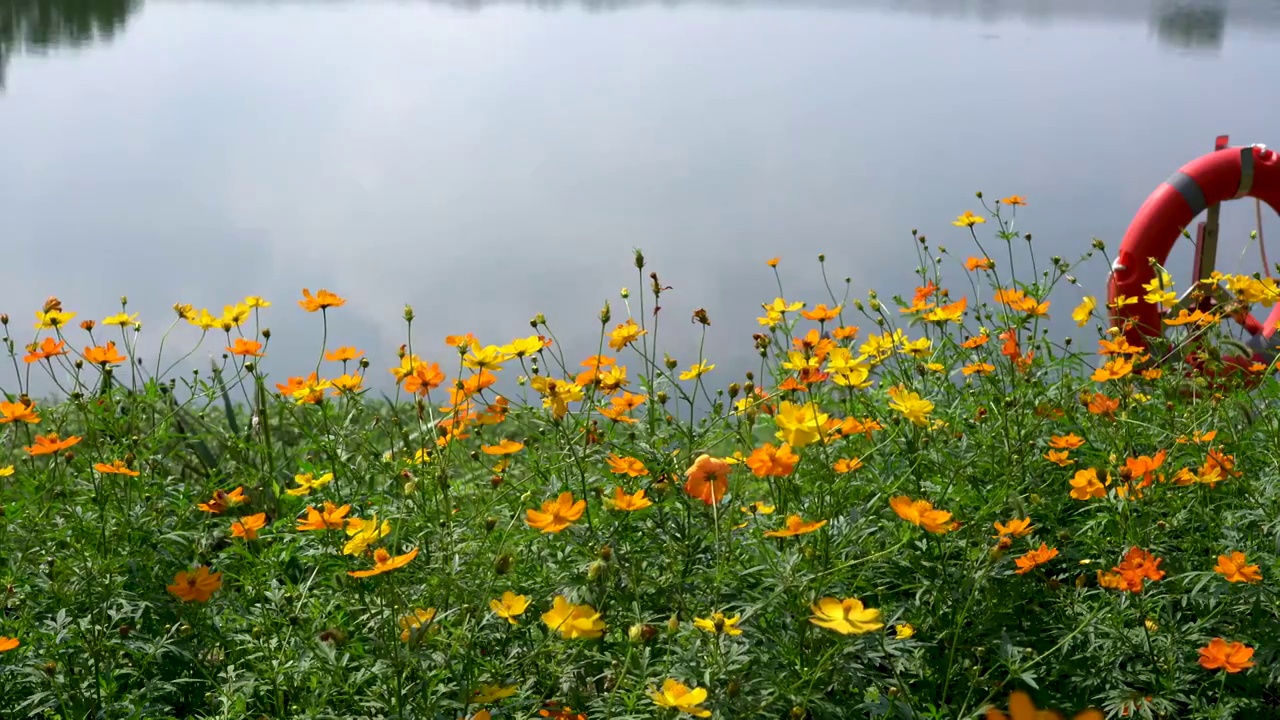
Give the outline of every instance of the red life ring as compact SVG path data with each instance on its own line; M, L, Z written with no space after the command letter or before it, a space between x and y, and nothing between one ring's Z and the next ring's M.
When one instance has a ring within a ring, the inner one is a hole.
M1228 200L1246 197L1257 198L1280 213L1280 154L1260 146L1224 148L1205 155L1185 165L1162 184L1146 199L1127 230L1112 268L1108 289L1109 307L1119 295L1140 298L1147 292L1142 287L1156 277L1150 259L1164 266L1174 244L1189 224L1209 207ZM1280 303L1276 303L1265 322L1260 322L1250 314L1241 321L1252 338L1248 345L1253 355L1223 358L1234 367L1247 367L1255 362L1271 363L1280 348L1280 338L1274 335L1280 320ZM1116 328L1128 325L1127 340L1136 345L1146 345L1145 339L1164 334L1160 307L1143 301L1120 308L1111 307L1111 319Z

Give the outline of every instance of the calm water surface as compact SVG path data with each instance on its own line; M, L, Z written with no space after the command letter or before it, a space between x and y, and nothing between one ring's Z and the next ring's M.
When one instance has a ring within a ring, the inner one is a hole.
M818 0L715 2L166 2L162 0L0 1L0 268L0 308L26 323L46 295L55 294L84 317L102 317L126 293L154 343L177 301L217 307L251 293L273 299L271 373L305 372L319 348L319 320L293 305L301 287L329 287L351 300L331 317L330 338L369 349L375 368L389 366L403 337L402 305L415 305L424 342L467 329L494 343L527 333L529 316L541 310L574 356L594 351L597 309L623 285L639 290L630 251L640 246L671 291L664 303L668 349L686 365L697 354L690 310L706 307L714 323L706 354L727 377L750 367L757 305L777 295L763 260L781 254L788 298L824 300L815 257L825 252L832 279L851 278L856 292L909 292L917 259L908 234L915 226L962 258L974 250L950 218L974 205L973 190L1029 197L1019 221L1043 256L1077 257L1095 236L1117 243L1140 201L1174 168L1210 148L1214 134L1230 132L1236 141L1280 143L1280 102L1270 70L1280 66L1280 4L1271 0L1203 2L1151 0ZM1256 269L1259 261L1238 242L1222 255L1224 269ZM1227 231L1241 239L1252 221L1252 207L1231 209ZM1086 291L1101 291L1104 264L1080 275ZM1056 295L1061 320L1083 290Z

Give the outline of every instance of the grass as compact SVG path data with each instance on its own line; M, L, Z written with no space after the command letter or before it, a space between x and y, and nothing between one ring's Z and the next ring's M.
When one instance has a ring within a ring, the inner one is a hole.
M0 717L89 718L772 718L995 718L1025 690L1040 707L1140 718L1278 718L1280 467L1275 384L1264 367L1228 372L1215 352L1216 316L1276 293L1269 281L1237 276L1221 281L1238 299L1135 350L1104 326L1105 303L1079 307L1080 337L1051 343L1044 323L1078 303L1072 272L1101 272L1101 242L1076 262L1036 259L1034 242L1014 229L1016 197L953 227L970 265L917 235L921 288L912 299L865 297L786 298L777 264L778 299L764 298L752 372L718 366L707 311L692 312L705 334L705 357L672 359L662 351L660 328L678 303L636 252L635 269L647 291L603 308L596 357L567 357L544 318L534 318L532 336L492 347L466 337L421 339L409 307L394 394L364 389L369 362L328 337L327 315L344 311L337 294L307 292L296 309L249 298L218 315L178 305L175 322L203 326L203 346L229 348L212 372L175 377L163 340L144 358L142 326L127 311L84 328L52 297L37 313L42 329L0 316L12 367L0 424ZM266 376L270 342L260 314L314 311L318 362L284 381ZM60 388L57 400L31 403L24 393L39 374ZM1158 282L1142 302L1171 300Z

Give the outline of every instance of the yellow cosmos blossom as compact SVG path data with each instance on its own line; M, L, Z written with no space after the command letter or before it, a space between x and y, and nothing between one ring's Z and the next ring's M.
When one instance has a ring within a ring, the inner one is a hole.
M482 684L472 692L470 702L477 704L490 704L501 700L511 696L518 690L516 685L506 686ZM472 719L477 720L479 713Z
M334 477L334 473L330 472L316 477L311 473L304 473L296 474L294 479L298 487L287 489L286 493L292 496L304 496L309 494L314 490L321 488L333 481Z
M1074 308L1071 315L1073 321L1081 328L1088 323L1097 305L1097 300L1092 296L1085 296L1079 305Z
M805 303L801 302L788 303L785 299L779 297L769 304L762 304L762 306L767 313L773 313L782 314L799 311L804 307Z
M130 325L140 325L137 314L130 315L124 312L105 317L102 321L103 325L121 326Z
M683 372L679 375L679 379L683 381L691 380L699 378L716 367L714 364L709 364L704 360L692 365L689 370Z
M661 707L668 708L700 718L711 717L711 711L700 706L705 701L708 693L705 689L696 687L692 688L676 680L669 678L664 681L662 689L649 692L654 703Z
M507 620L510 625L518 625L517 618L525 612L529 604L528 597L516 594L511 591L505 591L500 598L490 600L489 605L492 611L500 618Z
M399 618L398 623L401 628L400 641L407 643L412 639L420 635L425 628L429 627L435 617L437 611L433 608L418 608L408 615Z
M463 356L463 365L468 368L478 370L500 370L504 363L512 359L512 355L497 346L490 345L479 349L475 349Z
M737 627L741 617L737 615L729 617L717 611L708 618L694 618L693 625L698 629L713 634L725 634L731 636L738 636L742 634L742 630Z
M343 553L347 555L358 555L362 553L373 543L391 533L391 527L389 521L384 521L379 525L376 513L371 520L367 520L359 518L351 518L347 520L347 525L345 530L349 537L348 542L344 545Z
M640 337L647 334L647 330L641 329L632 319L628 319L627 321L618 325L610 334L609 347L614 350L621 350L631 344L639 340Z
M901 384L888 390L888 394L891 400L889 408L900 413L915 425L925 427L928 423L928 417L935 407L933 403L920 397L917 393L908 390Z
M580 605L571 603L563 596L555 596L552 609L540 616L548 629L557 632L565 639L592 639L602 637L606 625L600 618L600 614L589 605L584 604Z
M809 621L816 625L846 635L867 633L883 628L882 615L880 609L866 608L860 600L854 598L840 599L832 597L823 597L810 607L813 614Z
M774 422L778 429L776 437L780 440L791 445L792 449L800 449L818 441L821 436L821 429L828 420L829 414L819 412L817 405L813 402L798 404L785 401L780 403L774 416Z
M972 227L978 224L984 224L987 220L981 216L977 216L971 211L966 211L953 221L953 225L961 227Z
M530 356L536 354L546 347L548 343L544 337L535 335L513 340L510 344L501 347L499 351L515 358L521 358Z

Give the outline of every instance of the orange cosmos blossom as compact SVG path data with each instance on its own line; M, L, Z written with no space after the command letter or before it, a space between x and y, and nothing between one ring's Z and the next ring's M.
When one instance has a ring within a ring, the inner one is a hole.
M1015 563L1017 566L1016 574L1025 574L1037 567L1047 563L1059 554L1057 548L1049 548L1046 543L1042 543L1039 548L1034 549L1015 559Z
M1045 459L1062 467L1067 467L1075 462L1069 455L1069 451L1063 450L1050 450L1044 455Z
M1199 650L1199 665L1208 670L1221 669L1228 673L1238 673L1255 665L1251 660L1254 653L1254 649L1234 641L1229 643L1219 637L1211 640L1209 644Z
M114 341L110 341L104 346L85 347L84 352L85 360L90 363L104 366L119 364L124 362L128 359L119 353L116 348Z
M262 357L263 353L261 351L263 347L262 343L244 338L236 338L231 346L226 347L227 352L233 355L252 357Z
M1246 554L1235 550L1228 555L1219 555L1213 571L1221 575L1229 582L1235 582L1256 583L1262 580L1259 565L1255 564L1251 565L1247 564Z
M813 532L825 526L828 522L827 520L817 521L804 521L800 515L790 515L787 519L784 527L781 529L763 532L765 537L778 538L790 537Z
M215 591L221 587L221 572L211 573L208 567L201 565L190 572L180 571L175 575L174 584L168 585L167 590L184 602L207 602Z
M330 361L340 361L344 362L358 359L366 353L354 347L348 346L341 346L334 350L326 352L324 355L325 360Z
M243 517L238 521L232 523L231 527L232 537L241 537L247 540L253 540L257 538L257 531L265 527L266 517L265 513L258 513L256 514Z
M58 356L67 355L68 351L66 350L64 341L57 341L52 337L45 337L41 344L37 347L34 343L27 347L28 353L24 358L24 362L28 363L32 363Z
M554 500L549 500L542 503L541 510L531 509L526 509L526 522L531 528L538 529L545 533L558 533L570 526L581 517L586 508L586 500L580 500L575 502L571 492L563 492Z
M701 454L686 471L687 481L684 487L685 492L692 497L701 500L707 505L718 504L727 490L730 463L725 458L714 458L707 454Z
M634 494L629 494L619 485L614 490L614 498L605 498L604 502L610 507L618 511L633 512L652 506L652 501L647 498L644 489L637 490Z
M624 474L630 477L638 477L650 474L643 462L633 457L621 457L612 452L605 460L613 474Z
M1158 568L1163 558L1156 558L1149 552L1135 546L1128 551L1120 564L1112 569L1111 573L1098 572L1099 585L1109 588L1136 593L1143 591L1145 581L1159 581L1166 573Z
M1069 434L1062 436L1054 436L1049 439L1049 448L1068 450L1072 450L1077 449L1085 444L1085 440L1074 434Z
M305 519L299 519L296 530L301 531L321 531L333 529L342 529L346 522L346 516L352 508L349 504L345 504L340 507L329 501L325 501L323 511L310 506L305 509L307 515Z
M56 433L51 433L43 436L39 435L35 436L33 445L24 448L29 455L34 456L49 455L71 447L80 442L82 438L78 436L73 436L63 439Z
M374 567L368 570L352 571L347 572L350 577L365 578L374 576L397 569L406 565L418 555L420 549L414 548L402 555L392 556L385 548L378 548L374 554Z
M999 534L993 537L998 539L1006 536L1023 537L1031 533L1034 528L1029 517L1020 519L1015 518L1006 523L996 522L992 524Z
M325 289L321 289L313 296L308 288L303 288L303 294L304 298L298 301L299 306L308 312L314 312L326 309L330 307L339 307L346 303L345 299Z
M1045 710L1038 710L1029 695L1021 691L1015 691L1010 695L1008 715L993 707L986 711L985 720L1060 720L1061 716L1056 712ZM1101 712L1095 709L1083 711L1075 716L1074 720L1103 720L1104 716Z
M780 257L774 257L765 262L768 266L772 268L776 268L780 261Z
M818 304L811 310L802 310L800 314L805 318L812 321L823 322L829 321L837 319L842 309L842 305L837 305L833 308L829 308L824 304Z
M121 474L133 477L138 477L141 473L128 467L123 460L114 460L110 463L96 463L93 468L101 473L114 474Z
M1019 195L1011 195L1011 196L1004 198L999 201L1003 204L1014 206L1026 206L1026 201L1024 197Z
M248 502L249 498L244 493L243 487L237 487L232 492L227 492L220 489L215 491L210 501L198 505L199 509L206 512L217 514L221 513L231 507L237 506Z
M20 641L16 638L0 636L0 653L7 652L15 649L21 645Z
M784 443L779 447L775 447L771 443L767 443L752 452L745 462L755 476L760 477L786 477L792 473L801 458L793 452L789 444Z
M507 455L517 453L525 447L523 443L505 439L495 445L481 445L481 451L485 454L495 456Z
M4 424L19 421L31 424L37 424L41 421L34 409L34 402L27 400L18 402L0 401L0 424Z
M890 499L890 506L901 518L915 525L924 527L927 531L937 534L944 534L959 528L960 524L952 520L952 513L934 508L931 503L925 500L913 500L906 496L898 496Z

